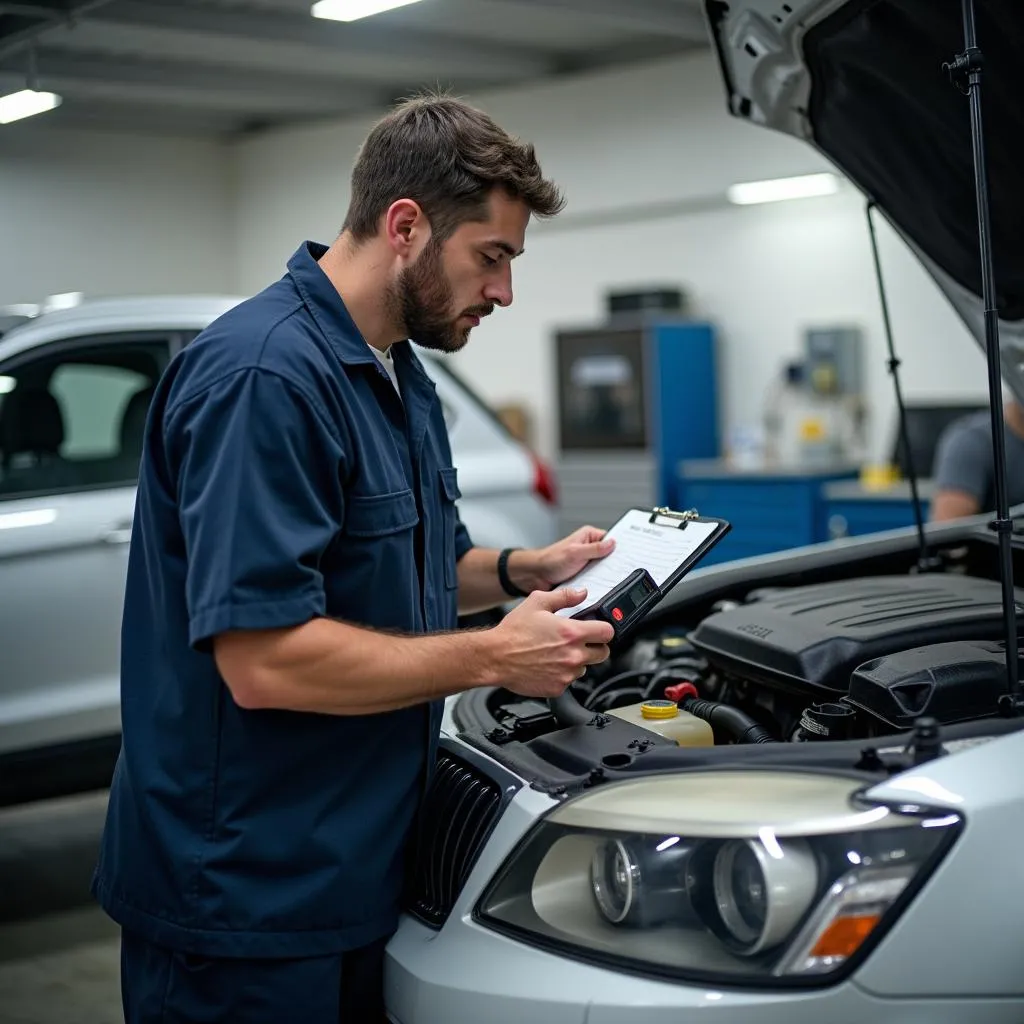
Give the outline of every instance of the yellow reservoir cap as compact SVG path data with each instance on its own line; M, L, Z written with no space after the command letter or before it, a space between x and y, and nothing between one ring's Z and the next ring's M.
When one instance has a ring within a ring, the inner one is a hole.
M653 720L671 719L679 715L679 709L677 703L666 700L647 701L641 705L641 714L644 719Z

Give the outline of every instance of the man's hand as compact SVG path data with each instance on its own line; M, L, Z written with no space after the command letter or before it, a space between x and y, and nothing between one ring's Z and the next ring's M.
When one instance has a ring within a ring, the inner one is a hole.
M605 531L591 526L583 526L568 536L544 548L514 552L509 560L509 574L513 582L525 591L547 590L574 576L594 560L606 557L614 549L614 541L605 537Z
M608 645L615 635L611 624L601 621L577 621L553 614L558 610L579 605L587 595L583 589L562 588L551 592L534 592L506 616L500 624L489 631L493 643L488 645L495 662L495 670L502 686L522 696L543 698L559 696L575 680L581 677L589 666L606 660L609 655Z

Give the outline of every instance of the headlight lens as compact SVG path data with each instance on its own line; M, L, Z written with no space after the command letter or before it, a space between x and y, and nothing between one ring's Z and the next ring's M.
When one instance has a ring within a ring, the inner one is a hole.
M481 900L477 915L481 922L532 943L622 967L713 982L831 983L878 939L958 832L959 816L864 805L857 800L858 783L847 778L772 771L731 771L655 777L603 787L559 807L531 832L498 873Z
M642 884L639 868L623 840L609 840L595 850L592 860L592 885L595 898L601 912L608 921L617 924L625 922L637 908L639 894Z
M676 845L661 850L645 837L610 838L595 847L590 864L590 882L594 899L602 916L610 923L630 927L653 927L671 920L685 909L685 880L682 868L687 850Z
M789 935L810 906L816 892L818 881L817 861L812 848L805 840L789 841L784 847L776 841L772 856L760 840L730 840L714 848L711 866L711 899L705 894L707 869L691 870L688 887L701 918L729 948L744 955L751 955L776 946Z

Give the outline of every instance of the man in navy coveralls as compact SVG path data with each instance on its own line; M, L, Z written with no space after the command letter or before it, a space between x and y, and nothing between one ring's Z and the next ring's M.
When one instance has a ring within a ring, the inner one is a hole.
M383 1020L383 949L394 928L416 811L435 755L444 696L497 683L525 696L552 697L607 654L612 627L554 615L586 595L556 586L611 549L600 530L585 527L548 548L499 552L474 548L457 514L458 485L437 394L408 340L445 353L460 350L481 318L512 302L511 261L521 253L529 217L557 214L563 197L542 175L532 147L509 136L486 115L452 98L425 96L399 105L371 131L354 164L349 213L334 245L302 244L279 281L218 319L172 362L152 400L140 473L122 630L122 742L94 884L95 897L122 929L122 992L127 1022L316 1023ZM528 596L494 628L456 631L457 615L499 605L510 596Z

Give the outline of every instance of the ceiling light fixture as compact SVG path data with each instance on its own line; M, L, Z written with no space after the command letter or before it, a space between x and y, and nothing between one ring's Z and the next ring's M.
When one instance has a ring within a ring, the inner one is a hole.
M55 93L25 89L20 91L0 96L0 124L7 124L31 116L49 111L60 105L62 98Z
M319 0L312 5L311 12L314 17L331 20L350 22L414 3L420 0Z
M746 205L823 196L834 194L838 191L839 183L837 176L828 172L816 174L736 184L727 189L727 196L730 202L739 205Z

